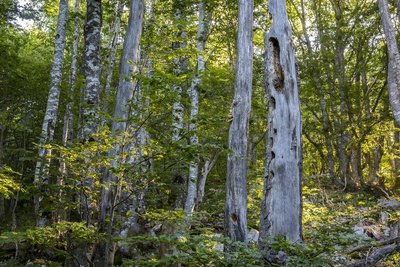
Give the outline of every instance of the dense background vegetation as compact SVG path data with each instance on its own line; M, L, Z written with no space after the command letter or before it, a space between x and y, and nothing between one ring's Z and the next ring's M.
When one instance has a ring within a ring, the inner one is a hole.
M59 1L37 0L29 1L1 0L0 8L0 266L19 266L27 263L74 266L73 255L83 245L91 247L111 238L119 246L114 263L129 266L167 266L180 263L190 266L260 266L264 258L254 241L247 244L233 242L222 236L224 215L227 145L235 78L237 14L237 1L223 0L204 0L208 24L206 48L202 55L207 63L199 89L198 144L190 142L193 132L190 123L191 93L189 89L197 70L197 34L199 1L147 0L141 44L143 62L132 78L140 88L140 99L129 102L132 112L129 122L133 131L146 130L146 142L136 142L130 133L123 132L117 135L111 131L115 98L119 80L119 65L129 13L129 1L122 1L124 7L121 13L118 1L103 0L101 43L101 77L100 108L96 117L99 127L91 142L84 142L79 136L85 118L82 114L85 104L82 96L85 85L83 32L86 10L84 2L76 13L70 0L60 102L53 141L45 143L52 150L48 182L38 186L34 179L44 115L51 81L50 77L57 24ZM348 263L355 259L364 258L370 247L353 252L350 248L367 244L381 245L382 240L399 237L400 206L398 200L400 192L400 133L394 124L387 88L388 63L386 45L377 4L375 0L288 0L287 7L293 30L293 45L296 52L303 125L303 230L304 244L291 244L279 238L272 241L273 251L284 251L286 264L290 266L329 266ZM255 0L254 19L254 59L253 92L248 154L248 227L258 231L263 187L268 108L264 85L264 34L271 26L266 1ZM106 185L117 188L135 203L133 208L117 210L113 224L113 233L102 231L97 221L101 191ZM199 177L210 163L203 202L198 200L188 230L183 208L189 165L199 156ZM76 83L71 88L70 75L73 55L74 25L77 20L79 25L78 70ZM173 138L175 134L173 110L177 100L183 104L184 126L179 132L179 140ZM62 140L68 103L72 103L73 129L67 143ZM135 142L134 149L121 154L117 164L112 154L113 148ZM396 31L400 21L398 2L388 1ZM115 231L123 228L126 217L133 217L137 227L126 235ZM382 266L398 266L400 255L395 253L381 260ZM104 184L104 170L111 170L118 184ZM175 58L184 58L186 66L177 76ZM82 220L84 205L88 206L93 221ZM34 213L34 197L41 198L40 214ZM37 227L37 215L49 218L44 227ZM111 73L110 94L106 91L107 73ZM183 15L179 19L174 12L177 4ZM222 244L233 249L225 255L221 248ZM113 43L116 49L116 62L113 67ZM82 194L92 203L83 204ZM174 88L178 85L183 89L180 95ZM85 183L85 177L90 177L91 184ZM177 49L175 43L186 43Z

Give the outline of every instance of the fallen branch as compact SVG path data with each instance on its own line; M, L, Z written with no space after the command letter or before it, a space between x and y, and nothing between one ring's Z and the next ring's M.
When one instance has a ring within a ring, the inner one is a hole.
M395 243L397 244L394 244L388 245L376 250L370 254L364 259L355 261L348 264L347 267L364 267L373 266L382 259L394 253L395 252L400 251L400 244Z
M344 253L349 254L359 251L368 250L374 247L380 247L395 243L397 243L396 244L400 242L400 237L397 237L392 239L381 241L382 242L377 242L373 244L364 245L349 249Z

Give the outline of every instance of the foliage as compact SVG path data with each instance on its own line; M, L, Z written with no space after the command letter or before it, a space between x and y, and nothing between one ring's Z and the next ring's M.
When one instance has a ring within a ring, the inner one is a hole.
M15 192L21 190L20 184L15 181L16 176L17 177L21 175L20 174L16 172L13 171L10 167L4 166L0 168L0 195L1 195L6 198L10 198L14 193Z

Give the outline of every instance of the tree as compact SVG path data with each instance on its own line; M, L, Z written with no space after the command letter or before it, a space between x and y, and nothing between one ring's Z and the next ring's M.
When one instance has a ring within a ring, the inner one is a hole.
M71 145L73 137L74 119L73 107L74 105L74 95L76 87L77 76L78 66L78 51L79 47L80 27L80 18L79 14L80 10L80 0L75 0L74 13L74 23L73 40L71 58L71 63L69 76L68 83L69 88L68 95L68 103L67 103L63 121L63 126L62 137L61 141L63 146L67 146ZM60 173L56 184L63 187L65 180L67 174L67 170L65 162L61 160L59 169ZM60 189L59 193L59 201L62 202L62 192ZM57 212L57 217L61 216L60 211ZM57 220L61 218L56 218Z
M386 0L379 0L377 1L381 17L382 26L383 28L386 40L387 46L389 64L388 71L388 84L389 98L391 106L395 121L396 127L399 128L400 126L400 56L394 28L389 13L388 4Z
M43 120L41 136L39 148L39 158L36 165L34 183L41 189L42 185L49 183L48 178L50 163L51 150L45 147L46 143L53 141L55 126L56 126L59 101L64 57L64 51L66 35L66 27L68 16L68 0L60 0L59 5L59 11L55 44L52 69L51 70L51 83L44 120ZM44 226L48 218L42 217L40 213L41 203L44 197L40 196L35 196L35 212L38 226Z
M97 121L99 104L100 82L101 60L100 48L101 44L102 9L101 0L87 0L87 13L85 27L85 36L84 40L85 44L84 59L84 73L86 84L83 94L83 118L80 139L84 141L88 141L93 140L92 135L97 132L98 124L98 119Z
M301 135L302 131L296 62L291 40L292 35L290 23L287 14L285 1L269 0L269 10L273 21L270 29L265 36L265 84L268 103L268 130L265 166L264 194L262 204L260 227L260 249L267 249L268 237L284 236L287 240L295 242L302 240L302 225L301 220L302 206L301 191L302 169L302 142Z
M205 69L205 62L203 54L205 49L205 45L207 37L207 32L208 22L205 13L205 4L203 0L201 0L199 4L199 21L197 33L197 68L195 76L193 78L189 93L191 98L191 106L189 130L191 131L190 144L196 151L194 156L194 160L190 163L189 169L188 186L187 195L185 205L185 210L186 216L190 217L195 206L197 193L197 185L199 157L198 152L199 140L197 132L197 128L199 108L199 87L201 86L203 73Z
M239 0L239 19L237 41L237 55L235 85L235 92L231 110L232 120L229 130L229 142L228 146L230 151L228 155L227 164L226 196L225 209L225 235L233 240L245 242L247 230L247 188L246 184L247 174L247 157L248 135L249 119L251 107L252 86L253 64L253 45L252 41L253 21L253 0Z
M134 75L138 73L140 56L140 42L141 38L144 12L144 4L143 0L131 0L130 7L129 21L124 41L124 45L120 65L119 83L115 105L114 118L112 125L112 133L114 137L121 135L125 135L128 130L129 125L128 120L131 113L130 102L136 92L138 84L136 80L132 80ZM115 200L119 198L119 190L109 190L120 186L115 176L109 169L104 176L100 204L100 231L106 233L111 236L113 227ZM112 265L113 261L113 253L115 253L115 249L111 248L112 243L110 239L107 243L100 247L99 256L97 263L102 266ZM117 146L111 151L109 156L112 160L112 168L117 168L120 164L125 162L118 162L121 158L123 161L122 153L131 152L126 150L130 146L122 144ZM135 137L127 137L128 139L135 139ZM130 201L131 197L124 201ZM130 142L135 142L135 140L131 140Z

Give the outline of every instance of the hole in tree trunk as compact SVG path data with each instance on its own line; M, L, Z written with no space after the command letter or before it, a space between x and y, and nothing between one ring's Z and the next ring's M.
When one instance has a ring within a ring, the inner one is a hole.
M279 41L275 38L271 37L269 40L272 51L273 62L272 63L274 68L275 76L273 80L273 84L275 89L278 90L282 90L284 86L284 74L280 61L280 50Z
M274 159L275 158L275 154L272 150L271 152L271 159Z
M238 218L236 214L234 212L231 216L232 219L235 224L238 220Z
M270 104L273 109L277 108L276 107L276 101L274 97L271 97L270 100Z

